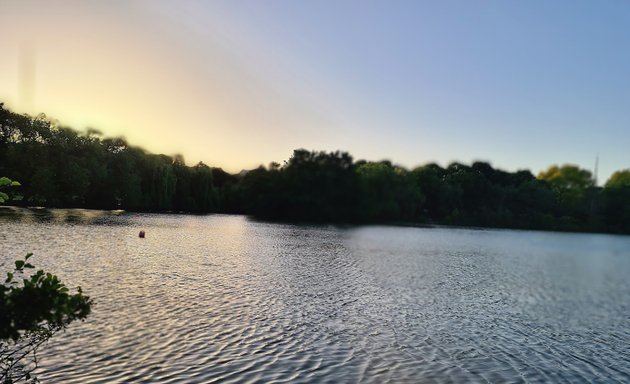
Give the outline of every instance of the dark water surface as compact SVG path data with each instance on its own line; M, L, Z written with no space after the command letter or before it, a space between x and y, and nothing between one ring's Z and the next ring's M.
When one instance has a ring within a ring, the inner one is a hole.
M71 325L65 333L57 334L42 351L38 375L43 383L106 383L151 382L159 383L404 382L630 382L630 236L621 236L494 230L407 228L381 226L351 227L282 225L251 221L242 216L202 216L110 213L78 210L4 211L0 216L0 260L5 271L13 259L34 251L33 264L56 273L70 286L80 285L97 303L88 321ZM137 237L141 228L148 234L144 240Z

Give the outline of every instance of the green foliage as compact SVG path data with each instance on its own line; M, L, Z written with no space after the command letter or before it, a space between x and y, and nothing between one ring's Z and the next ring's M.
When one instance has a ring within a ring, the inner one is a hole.
M594 181L590 171L582 169L575 165L566 164L560 167L556 165L551 166L545 171L539 172L538 179L548 182L559 196L561 202L571 208L574 208L584 196L585 191L589 188L594 186Z
M284 202L284 210L285 218L296 220L321 221L347 221L351 219L353 214L353 204L356 194L356 178L352 157L346 152L333 152L329 153L310 151L300 149L294 151L293 155L285 167L279 170L272 170L271 174L278 174Z
M608 229L618 232L630 233L630 169L615 172L608 180L603 191L603 217Z
M560 167L556 165L551 166L545 171L540 172L538 176L539 179L547 181L556 188L562 190L584 190L593 185L593 179L590 171L582 169L575 165L567 164Z
M1 177L0 180L0 187L11 186L20 186L21 184L19 182L10 180L9 178L5 177Z
M263 166L244 175L240 183L244 211L265 218L285 220L342 222L352 220L355 208L354 201L357 191L356 177L352 157L346 153L338 152L327 153L323 152L311 152L301 149L295 150L290 160L282 167L273 164L268 171Z
M29 260L33 254L29 253L23 259L14 261L14 269L6 274L6 278L0 286L0 382L7 384L23 380L37 382L31 375L31 371L37 367L36 352L39 346L45 342L55 333L77 319L83 319L91 312L92 300L83 294L79 286L74 294L53 274L39 270L29 276L26 271L35 269ZM18 183L3 176L0 180L0 186L20 186Z
M79 319L83 320L91 312L92 300L83 294L80 287L73 293L54 275L40 270L28 276L25 271L36 268L28 261L32 254L27 254L23 260L16 260L13 271L7 272L5 281L0 286L0 383L14 383L23 380L37 382L31 373L37 366L36 352L38 348L57 332L72 322Z
M377 163L367 162L358 166L356 171L359 182L358 206L359 210L357 216L363 221L414 221L420 218L421 208L424 202L425 198L415 182L413 174L401 167L393 166L389 161L382 161Z
M6 177L0 177L0 203L5 203L12 199L15 200L20 200L22 196L15 194L11 195L3 190L9 187L17 187L21 186L21 184Z
M124 209L144 211L166 211L175 210L201 212L212 212L220 210L220 194L213 184L213 170L201 163L193 167L186 166L182 157L149 154L141 149L129 146L123 138L102 139L97 131L90 129L83 133L79 133L69 128L54 126L42 115L35 117L16 114L6 109L0 103L0 173L23 181L22 192L25 198L21 204L40 205L51 207L79 207L109 209ZM6 193L0 190L0 203L7 201Z
M6 278L0 288L0 340L17 340L28 332L36 332L43 328L52 329L62 328L74 320L83 319L89 314L92 302L78 287L77 293L71 294L68 288L54 275L40 270L27 277L24 272L35 267L27 260L33 255L28 253L24 259L15 261L15 269L11 272L7 272Z
M232 175L218 168L211 168L202 163L187 167L182 156L153 155L130 145L122 138L103 138L94 130L78 133L67 128L54 126L42 115L33 117L13 113L0 106L0 173L22 180L23 201L13 204L33 204L54 207L80 207L142 211L166 211L243 213L266 219L323 222L405 222L557 230L603 231L630 233L630 170L616 171L603 189L595 186L590 172L573 165L553 166L534 177L530 171L505 172L481 161L471 165L453 163L444 168L434 163L408 170L385 161L376 162L356 161L347 153L295 150L291 158L282 165L277 163ZM2 187L7 183L0 184L0 203L10 195Z
M593 230L600 225L598 215L597 208L600 193L596 188L590 171L582 169L575 165L566 164L560 167L556 165L550 167L545 171L539 173L538 179L548 182L554 192L559 205L557 211L562 214L563 218L559 222L561 227L571 230Z
M627 169L614 172L606 183L604 188L619 188L630 187L630 169Z

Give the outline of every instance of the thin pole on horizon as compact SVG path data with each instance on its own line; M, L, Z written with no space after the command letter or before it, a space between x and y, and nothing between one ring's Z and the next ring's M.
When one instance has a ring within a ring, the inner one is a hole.
M598 184L598 172L599 158L599 154L596 155L594 170L593 175L594 186L597 186Z

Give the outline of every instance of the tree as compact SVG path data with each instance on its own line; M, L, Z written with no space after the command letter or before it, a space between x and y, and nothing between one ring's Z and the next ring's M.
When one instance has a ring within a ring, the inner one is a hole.
M630 187L630 169L627 169L614 172L606 183L604 188L615 188Z
M415 182L413 175L403 168L394 166L388 161L382 161L377 163L371 162L366 162L356 167L359 187L359 207L358 217L365 221L413 221L419 218L421 206L424 201L424 197Z
M37 366L36 352L40 346L56 333L77 319L84 319L91 312L92 300L83 294L79 286L74 294L53 274L40 270L28 276L26 271L35 267L28 261L33 254L28 253L24 259L15 261L14 269L6 274L6 278L0 286L0 383L11 384L19 381L36 382L31 373ZM0 188L20 185L3 176L0 180ZM1 202L8 200L8 194L0 191Z
M355 198L357 194L357 188L355 168L352 157L348 153L336 151L328 153L298 149L293 152L293 156L277 175L281 183L285 200L285 219L316 221L350 221L355 213Z
M590 171L582 169L575 165L569 164L565 164L560 167L556 165L551 166L545 171L539 172L538 179L543 180L549 183L558 195L561 202L569 209L576 209L578 204L583 197L587 189L594 186L594 181Z
M589 187L593 186L594 182L590 171L581 169L576 165L566 164L560 167L556 165L551 166L545 171L541 171L538 176L538 179L544 180L550 183L555 189L562 191L582 191Z
M630 232L630 169L615 172L603 189L595 186L590 172L573 165L551 166L536 177L529 171L508 172L493 168L490 163L479 161L469 165L454 162L445 168L433 163L408 171L389 162L354 161L348 153L298 150L282 165L273 162L268 166L233 174L201 164L187 167L182 156L156 155L128 144L124 138L102 138L95 129L81 132L58 126L43 115L33 117L8 111L0 102L0 174L22 181L21 193L25 204L53 207L82 207L102 209L124 209L134 211L158 211L215 212L249 214L260 218L295 221L334 222L398 221L477 226L561 230Z
M604 216L608 230L615 232L630 233L630 169L614 172L606 183L603 191L604 197L604 201L603 206Z

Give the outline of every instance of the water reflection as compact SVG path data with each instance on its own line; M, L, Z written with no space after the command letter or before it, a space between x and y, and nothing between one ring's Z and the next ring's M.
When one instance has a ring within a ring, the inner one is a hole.
M39 375L43 382L85 383L96 382L358 382L389 382L630 381L630 353L629 306L630 238L621 236L564 234L518 231L373 227L344 228L263 223L227 215L202 216L135 214L92 211L2 212L0 221L6 230L0 234L0 251L6 262L27 252L34 252L37 265L56 272L71 285L80 284L98 302L89 321L72 327L43 350ZM146 229L147 238L138 239L138 229Z
M121 210L104 211L87 209L51 209L35 207L27 208L4 206L0 206L0 218L7 220L31 223L57 223L82 224L125 225L115 218L124 214L125 212Z

